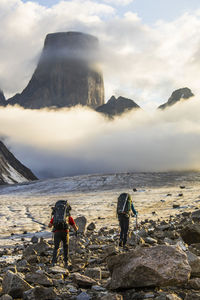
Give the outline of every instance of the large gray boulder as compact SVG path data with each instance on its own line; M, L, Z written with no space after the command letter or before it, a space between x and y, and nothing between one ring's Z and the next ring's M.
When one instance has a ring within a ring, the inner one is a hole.
M8 270L5 274L3 278L2 285L2 290L4 294L8 294L14 298L21 298L23 294L23 292L28 290L32 288L32 287L29 283L24 280L22 276L18 273L13 273L12 271Z
M111 274L110 289L127 288L143 287L154 286L166 286L170 285L174 286L186 283L188 280L191 272L191 268L188 263L186 254L178 247L161 245L149 248L138 248L128 253L121 254L116 256L113 256L108 259L108 267Z
M45 107L58 107L56 108L74 106L78 104L82 105L86 105L90 107L95 108L104 103L104 88L103 77L98 67L98 51L99 46L97 37L79 32L60 32L48 34L46 37L43 50L37 67L30 81L21 94L17 94L11 98L7 100L10 105L18 104L26 108L39 109Z

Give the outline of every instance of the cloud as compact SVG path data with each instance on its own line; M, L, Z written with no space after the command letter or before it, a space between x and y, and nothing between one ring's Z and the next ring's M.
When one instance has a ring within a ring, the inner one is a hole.
M110 4L111 5L115 5L124 6L128 5L134 1L132 0L103 0L104 2Z
M4 137L4 142L19 160L27 166L39 177L56 177L80 174L118 172L145 171L200 170L200 158L199 154L200 144L200 125L199 116L200 102L198 98L194 98L174 106L165 111L157 111L150 114L144 111L128 113L111 121L106 119L100 114L87 108L77 107L55 110L30 110L17 107L0 108L0 136Z
M0 32L0 87L8 97L23 90L32 76L41 52L46 34L59 31L81 31L92 34L98 37L102 51L101 60L104 77L106 101L114 94L117 96L121 95L133 99L141 106L150 110L154 109L169 98L173 90L183 87L189 87L197 96L200 92L198 79L200 62L199 53L200 37L198 33L200 25L199 12L183 15L172 22L160 21L151 26L144 23L135 12L127 11L122 17L115 4L110 1L105 2L76 0L70 1L62 1L50 8L45 7L31 1L24 3L20 0L0 0L1 25ZM119 1L123 4L128 4L129 1Z

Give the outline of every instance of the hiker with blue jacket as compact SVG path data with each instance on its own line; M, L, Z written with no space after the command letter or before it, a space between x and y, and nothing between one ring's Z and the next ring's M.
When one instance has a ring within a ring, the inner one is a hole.
M124 249L126 249L127 236L129 228L129 220L131 212L131 210L136 217L138 214L134 207L131 197L131 195L127 193L123 193L118 197L117 208L117 214L119 222L120 228L120 235L119 246L123 246Z

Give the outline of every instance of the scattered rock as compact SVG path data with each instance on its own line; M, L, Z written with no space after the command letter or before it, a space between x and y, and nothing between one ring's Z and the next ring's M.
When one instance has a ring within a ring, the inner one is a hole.
M93 231L96 227L95 223L93 222L92 222L87 226L87 230Z
M24 291L23 298L25 300L53 300L57 299L57 295L53 289L54 288L50 288L40 287L39 286L32 289L25 292Z
M97 280L101 280L102 276L101 272L101 268L97 267L93 268L87 268L85 271L85 275L89 277Z
M81 217L77 217L75 220L76 225L77 223L79 233L84 234L85 232L87 220L84 216L79 216Z
M2 285L2 289L3 293L8 294L11 296L15 298L20 298L23 296L23 292L28 290L32 288L32 287L29 283L24 280L22 276L18 273L17 274L12 272L8 270L4 276L3 279Z
M183 228L180 232L181 236L185 243L189 244L200 243L200 225L198 224L189 224Z
M87 276L82 275L79 273L73 273L73 280L75 284L79 287L85 288L90 287L93 285L96 285L96 281Z

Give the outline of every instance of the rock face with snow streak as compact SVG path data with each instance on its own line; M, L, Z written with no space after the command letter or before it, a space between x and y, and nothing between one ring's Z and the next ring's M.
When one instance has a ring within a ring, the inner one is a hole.
M104 88L103 77L98 66L98 39L91 35L78 32L59 32L48 34L46 37L43 50L37 67L30 81L21 94L17 94L8 100L8 104L12 105L17 104L25 108L38 109L46 107L68 107L78 105L85 105L94 108L104 104Z
M15 157L7 148L4 144L4 143L0 141L0 184L7 184L19 183L34 180L38 179L37 178L31 171L31 170L26 167L22 164Z

